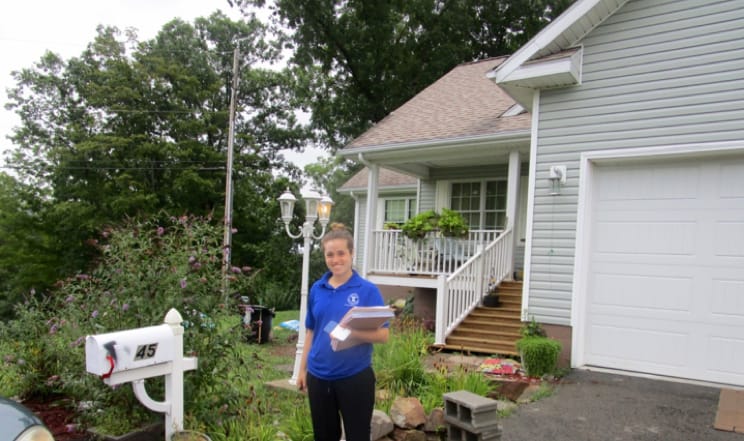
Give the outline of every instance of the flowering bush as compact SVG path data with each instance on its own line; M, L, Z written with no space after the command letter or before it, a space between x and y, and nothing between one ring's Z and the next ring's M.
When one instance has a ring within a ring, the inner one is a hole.
M77 401L88 403L87 425L100 425L104 414L107 421L127 424L119 430L135 427L153 416L138 403L129 387L109 388L98 378L85 372L85 336L121 330L161 324L169 308L176 308L184 318L184 348L187 354L199 357L198 370L185 373L185 411L200 414L191 416L207 422L216 417L213 410L227 404L232 398L228 375L235 375L236 355L234 349L243 335L239 318L235 313L234 300L224 295L222 271L222 234L218 226L203 218L163 216L145 221L130 221L120 228L110 228L102 233L101 246L102 257L94 269L58 282L56 289L42 300L30 299L18 307L17 319L0 326L0 362L9 368L20 384L12 393L24 396L62 394ZM230 292L245 290L250 280L237 265L227 275ZM148 380L148 393L155 399L163 394L163 379Z

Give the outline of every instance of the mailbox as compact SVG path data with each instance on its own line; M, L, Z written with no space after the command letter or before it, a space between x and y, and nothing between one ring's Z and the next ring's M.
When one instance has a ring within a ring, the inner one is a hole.
M110 375L114 372L120 372L173 361L177 355L180 359L183 355L175 353L176 344L173 328L167 324L96 335L90 335L86 337L86 372L102 376Z

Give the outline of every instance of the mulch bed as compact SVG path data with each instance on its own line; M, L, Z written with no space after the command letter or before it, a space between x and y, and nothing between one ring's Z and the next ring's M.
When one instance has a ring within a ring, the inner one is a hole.
M43 420L51 432L54 437L55 441L87 441L89 438L86 432L78 430L74 422L75 412L73 405L67 400L63 399L45 398L41 399L33 398L22 403Z

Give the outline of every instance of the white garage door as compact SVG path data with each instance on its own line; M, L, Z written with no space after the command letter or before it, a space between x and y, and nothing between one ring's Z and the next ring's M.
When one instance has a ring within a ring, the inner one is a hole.
M584 361L589 365L661 375L740 385L744 385L744 154L730 157L607 165L595 165L590 212L590 269L588 273L585 324Z

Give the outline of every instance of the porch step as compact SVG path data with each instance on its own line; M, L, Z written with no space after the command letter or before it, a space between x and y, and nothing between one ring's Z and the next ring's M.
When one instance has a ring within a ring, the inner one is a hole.
M476 353L494 355L518 355L515 344L520 337L519 331L523 324L521 320L521 302L522 282L503 282L498 288L500 307L486 307L480 306L473 310L465 319L447 338L441 349L469 353Z

